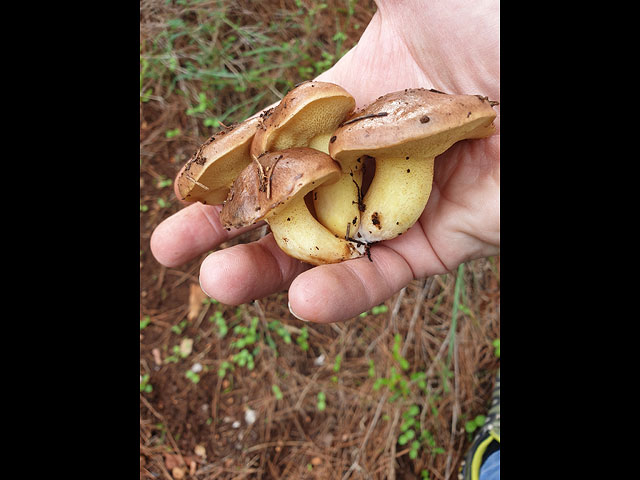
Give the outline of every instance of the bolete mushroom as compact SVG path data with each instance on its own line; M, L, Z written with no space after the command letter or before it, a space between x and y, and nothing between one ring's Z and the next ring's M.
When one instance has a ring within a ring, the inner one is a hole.
M497 117L493 107L496 103L480 95L458 95L423 89L408 89L384 95L353 115L334 133L335 139L330 145L329 154L342 165L343 170L368 156L375 158L375 173L362 201L363 210L359 229L355 238L368 243L390 239L402 234L416 222L425 207L431 191L435 158L460 140L487 137L494 132L493 120Z
M314 218L308 208L304 197L319 185L337 181L341 174L340 166L327 154L308 147L300 147L265 153L259 157L259 165L254 161L246 167L234 181L220 214L220 219L226 228L240 228L264 219L269 225L279 247L290 256L315 265L340 262L349 259L358 257L365 253L364 244L349 241L330 232ZM264 171L266 182L262 182L260 168Z
M346 90L336 84L325 82L309 81L300 84L286 94L257 131L251 146L251 153L256 159L265 152L270 152L295 147L309 147L328 154L333 133L355 108L355 100ZM350 169L343 169L343 174L336 182L319 187L314 191L313 202L316 217L327 229L343 238L348 232L356 233L360 216L357 203L359 186L362 182L362 171L357 164Z
M211 137L203 144L198 149L181 170L176 181L178 193L183 200L190 202L199 201L206 204L221 204L225 199L233 182L240 172L252 161L250 155L250 146L256 131L261 122L261 118L257 116L248 119L239 124L227 127Z

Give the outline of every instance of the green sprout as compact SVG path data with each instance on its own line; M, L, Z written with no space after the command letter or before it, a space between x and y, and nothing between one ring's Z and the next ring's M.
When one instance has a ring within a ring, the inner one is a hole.
M340 369L342 357L339 353L335 358L333 367L333 371L337 373Z
M268 329L275 332L283 339L286 344L290 344L292 340L290 334L284 325L278 320L274 320L268 324Z
M478 415L473 419L466 422L465 423L465 429L467 433L471 435L477 429L483 426L484 423L486 419L487 418L483 415Z
M321 392L318 393L317 398L317 409L320 411L324 411L326 408L326 397L325 393L321 391Z
M141 321L140 319L140 330L142 330L148 326L151 321L149 316L147 314L146 317L145 315Z
M197 384L200 380L200 376L196 373L191 370L187 370L185 374L185 376L195 384Z
M300 347L303 351L308 351L309 347L308 340L309 336L308 331L308 329L305 325L300 331L300 335L296 338L296 342Z
M231 370L232 372L234 369L233 364L227 361L223 361L220 366L218 370L218 376L222 378L226 375L227 371Z
M209 321L215 324L218 328L218 332L217 334L219 338L224 338L228 332L228 327L224 318L221 311L215 311L214 315L209 318Z
M282 400L283 398L283 394L281 390L278 385L274 384L272 386L272 390L276 399L278 400Z
M492 342L492 346L494 347L494 355L498 358L500 358L500 338L496 339Z
M409 366L409 362L401 355L401 350L402 338L400 334L396 334L394 337L393 353L393 357L400 365L403 370L408 370Z
M145 374L140 377L140 392L148 393L152 393L153 389L152 385L148 383L149 381L150 376L149 374Z
M371 378L375 378L375 365L373 359L370 359L368 365L369 365L368 372L368 376Z
M171 326L171 331L176 334L178 335L182 334L182 333L188 322L187 320L183 320L179 324Z

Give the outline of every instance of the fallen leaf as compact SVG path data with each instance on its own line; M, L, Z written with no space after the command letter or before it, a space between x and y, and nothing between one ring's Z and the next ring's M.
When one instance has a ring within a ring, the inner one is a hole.
M195 454L199 456L199 457L206 458L206 450L204 446L202 445L196 445L194 449Z
M178 467L183 464L182 460L179 455L170 453L164 452L165 461L165 465L168 470L172 470L177 467Z
M191 354L193 346L193 339L188 338L184 338L181 342L179 347L180 353L180 355L184 358L185 358Z
M202 290L198 284L193 283L190 285L189 302L189 310L187 316L188 320L191 321L197 318L203 306L203 303L207 296Z
M159 366L162 366L163 362L162 361L160 350L159 348L154 348L153 350L152 348L152 353L154 360L155 364Z
M180 480L184 478L185 476L185 469L180 467L174 467L171 472L174 479L176 480Z

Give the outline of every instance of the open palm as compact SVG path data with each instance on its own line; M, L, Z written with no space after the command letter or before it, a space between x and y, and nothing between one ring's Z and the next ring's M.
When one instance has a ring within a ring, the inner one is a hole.
M496 135L485 139L459 142L436 159L432 192L424 212L417 223L401 237L374 245L371 249L371 261L365 257L336 264L314 267L287 256L278 248L271 234L251 244L238 245L211 253L201 264L200 282L204 291L223 303L236 305L288 288L290 308L295 315L310 321L327 322L349 319L384 301L414 279L450 271L465 260L498 254L500 240L499 209L500 181L499 169L500 143L498 114ZM417 87L433 88L449 93L479 94L500 101L499 68L499 6L497 1L482 2L378 0L378 9L357 45L334 66L316 79L339 84L352 94L359 108L388 92ZM222 228L218 216L220 206L207 206L197 203L185 208L159 225L151 239L152 252L159 262L169 266L177 266L215 247L244 230L228 232Z

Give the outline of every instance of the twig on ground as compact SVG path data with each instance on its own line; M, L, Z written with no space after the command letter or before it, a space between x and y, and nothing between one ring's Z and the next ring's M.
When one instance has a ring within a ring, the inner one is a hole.
M412 341L414 336L414 329L417 318L422 309L427 293L430 289L433 282L433 276L424 280L422 288L416 297L413 311L411 319L409 323L408 331L401 352L401 356L404 357L409 345Z
M382 407L386 401L389 392L385 392L385 393L379 401L373 418L366 433L363 441L353 462L347 472L343 475L342 480L346 480L355 469L359 467L358 463L363 452L366 447L367 443L372 432L379 419L382 409Z

